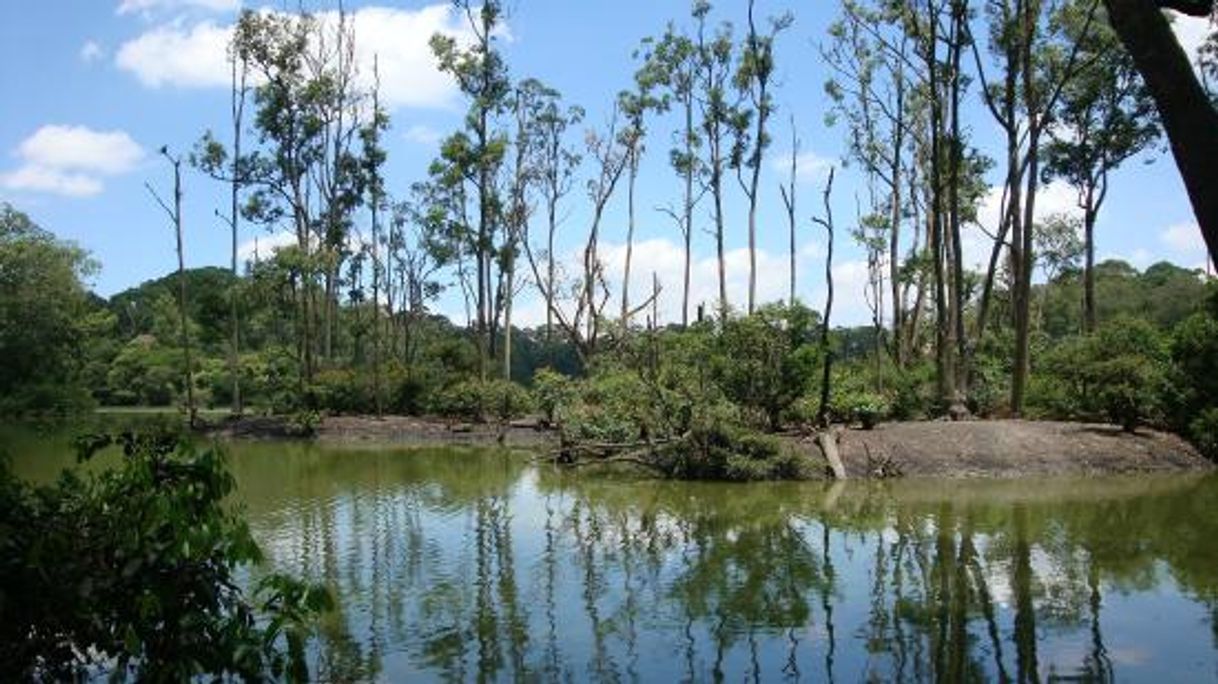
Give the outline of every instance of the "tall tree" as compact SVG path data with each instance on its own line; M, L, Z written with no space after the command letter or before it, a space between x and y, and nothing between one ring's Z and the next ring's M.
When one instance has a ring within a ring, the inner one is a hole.
M657 99L661 109L675 108L680 118L680 129L674 136L675 142L669 153L670 164L682 180L682 197L679 207L662 207L662 211L674 219L682 234L684 252L682 302L682 326L688 326L691 279L693 223L694 209L705 192L695 192L695 180L700 179L704 169L699 150L702 141L699 127L695 121L695 110L698 100L698 79L700 72L700 53L692 39L678 30L670 23L662 37L657 40L644 41L649 52L643 68L661 91Z
M748 200L748 225L749 271L747 310L751 316L756 304L756 231L759 186L764 154L770 143L767 124L774 109L773 96L771 91L775 67L774 56L774 42L777 35L793 23L793 15L788 12L776 18L770 18L767 33L759 32L754 14L755 0L748 0L748 26L734 78L734 85L749 105L734 124L737 129L737 140L732 157L732 164L736 169L739 183ZM748 171L747 183L743 176Z
M795 124L794 116L791 116L791 151L788 182L779 186L781 196L787 216L788 224L789 252L789 286L788 305L794 305L797 297L797 239L796 235L797 221L796 187L798 178L798 160L800 144Z
M712 211L718 268L718 312L721 320L726 319L729 309L727 289L725 250L724 175L731 158L732 132L739 125L740 117L738 104L729 92L733 69L733 41L731 24L724 23L710 35L708 25L711 6L704 0L697 0L692 11L696 22L695 53L697 57L697 86L701 128L704 144L705 189L711 194L713 204Z
M334 329L337 323L339 273L346 255L354 211L363 197L359 158L353 148L361 126L364 96L357 82L352 24L343 12L326 22L311 14L263 13L245 11L234 30L234 49L261 83L255 88L256 124L259 146L241 158L249 198L244 211L246 218L274 228L286 220L295 234L296 244L289 260L296 301L296 348L299 370L299 390L305 396L316 369L318 352L327 359L333 352Z
M194 398L193 369L187 309L187 285L185 272L182 216L181 158L172 156L163 145L159 153L169 161L173 170L173 197L171 203L164 201L149 182L145 184L148 191L165 212L174 228L177 259L178 263L177 301L180 324L180 342L183 353L183 380L187 398L188 421L192 428L196 422L196 406Z
M538 274L537 284L545 300L546 316L546 341L552 340L554 325L556 273L555 239L559 223L559 204L572 188L574 175L582 160L581 154L567 143L568 130L583 121L584 111L579 106L562 107L560 94L556 90L548 89L538 95L544 99L536 118L536 131L533 140L533 158L530 162L537 176L538 190L545 208L546 229L545 268L544 275ZM525 248L532 255L531 247L526 235Z
M488 0L477 6L469 0L454 0L454 6L466 16L473 39L470 45L461 47L453 36L437 34L432 37L431 46L442 71L452 76L470 103L465 122L468 135L463 132L455 134L444 145L445 155L472 181L477 209L476 227L472 237L472 252L476 267L476 330L479 345L480 375L486 378L495 322L493 286L496 280L493 275L502 204L498 184L507 144L506 137L496 124L496 118L506 110L511 87L506 66L495 44L503 10L499 0Z
M629 290L636 220L635 192L640 163L645 150L646 118L650 112L662 105L652 93L655 86L652 73L645 66L636 73L634 89L621 91L618 96L618 106L623 115L625 123L619 134L620 142L626 154L627 176L627 231L626 250L621 293L620 322L624 333L629 329L630 307Z
M363 182L370 218L370 243L372 267L372 341L374 406L378 418L383 414L382 344L381 301L381 288L383 267L380 250L382 241L381 230L381 213L387 202L383 170L388 155L381 144L382 133L389 125L388 116L381 107L379 96L380 85L378 60L374 60L373 74L374 84L372 92L371 117L361 130L362 153L361 164L364 177Z
M1127 159L1143 150L1157 138L1158 128L1153 104L1131 59L1111 29L1099 21L1084 34L1085 14L1078 4L1066 4L1059 11L1055 23L1062 39L1079 44L1080 72L1065 85L1054 113L1054 125L1049 130L1050 140L1046 147L1045 178L1062 178L1075 188L1079 208L1083 211L1084 280L1084 325L1087 332L1096 331L1096 317L1094 261L1095 249L1094 232L1098 214L1107 196L1109 173Z
M230 230L230 269L233 279L228 294L230 307L228 364L232 385L231 412L240 416L243 412L240 376L240 343L241 339L239 261L240 202L245 172L241 151L244 128L244 110L249 91L248 80L249 64L236 48L234 43L227 46L230 65L230 87L231 153L208 130L190 156L190 163L214 179L227 183L230 191L230 212L224 219Z

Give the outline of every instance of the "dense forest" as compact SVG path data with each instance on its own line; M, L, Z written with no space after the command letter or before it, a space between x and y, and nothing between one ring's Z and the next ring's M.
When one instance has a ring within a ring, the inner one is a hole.
M6 413L63 412L98 406L180 406L194 422L199 408L289 415L305 426L326 413L437 415L479 421L538 415L569 438L605 444L693 447L702 455L773 450L763 433L816 425L939 417L1019 417L1101 421L1172 429L1214 454L1218 437L1218 290L1207 273L1160 262L1140 270L1121 260L1096 260L1111 173L1167 139L1207 238L1206 208L1196 201L1178 117L1167 117L1158 74L1142 60L1121 0L845 1L815 57L830 65L828 134L845 138L848 166L864 180L853 216L833 215L834 173L827 174L817 198L796 197L798 129L817 122L786 121L776 105L775 44L788 38L792 15L767 16L751 1L743 27L721 20L706 1L638 40L633 83L610 99L612 115L599 125L539 79L514 74L500 47L505 9L497 2L455 4L469 23L469 40L436 34L429 48L465 98L464 124L440 141L426 176L407 187L388 187L384 174L389 116L381 104L375 62L370 80L355 57L359 37L345 14L243 11L229 45L231 120L159 151L174 185L151 199L177 233L177 270L103 300L84 285L99 264L7 204L0 219L0 346L8 359L0 378ZM640 161L648 154L668 158L673 201L663 210L684 239L684 281L630 290ZM231 200L221 213L233 235L228 266L186 269L180 217L184 183L222 184ZM758 207L781 199L790 243L790 293L778 302L760 302L757 290ZM866 253L869 326L834 325L834 243L857 243ZM719 269L714 302L691 301L691 241L703 231L713 237ZM238 253L238 234L249 228L291 232L295 241L245 260ZM724 243L742 234L750 247L747 288L728 290ZM1041 216L1036 197L1051 180L1076 190L1080 213ZM796 233L822 234L828 247L825 273L798 272ZM1202 50L1193 83L1213 102L1218 50L1215 33ZM972 225L990 237L985 268L969 269L961 236ZM997 225L984 225L981 206L992 172L1003 178ZM512 314L524 297L544 302L545 323L522 328ZM600 247L611 233L626 244L624 274L612 274ZM661 288L681 290L679 319L663 320L656 305ZM567 264L554 244L558 233L579 236L579 262ZM802 283L827 277L827 301L801 301ZM762 188L762 171L789 165L778 193ZM462 303L465 321L436 313L442 295ZM962 110L980 103L990 128L963 121ZM775 160L773 142L790 135L792 157ZM607 219L610 203L625 203L621 221ZM574 206L587 225L562 221Z

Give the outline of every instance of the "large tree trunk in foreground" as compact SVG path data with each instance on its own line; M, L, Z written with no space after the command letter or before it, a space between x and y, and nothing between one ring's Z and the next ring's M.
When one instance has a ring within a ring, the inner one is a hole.
M1211 258L1218 260L1218 114L1206 96L1185 54L1158 6L1168 7L1195 16L1207 16L1213 9L1212 0L1181 0L1154 2L1150 0L1104 0L1112 26L1133 59L1154 99Z

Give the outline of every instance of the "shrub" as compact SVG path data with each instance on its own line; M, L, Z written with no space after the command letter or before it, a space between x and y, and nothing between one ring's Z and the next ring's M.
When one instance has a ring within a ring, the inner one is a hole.
M314 397L315 404L318 408L338 413L367 413L376 409L370 380L363 374L353 369L326 369L316 373L311 389Z
M533 378L533 392L538 408L547 424L552 425L558 425L558 413L561 407L569 405L577 393L576 383L570 378L549 368L544 368L537 371Z
M527 414L533 407L528 391L514 383L502 380L483 381L469 381L458 383L440 392L434 399L433 410L440 415L463 418L474 421L485 421L492 418L503 422Z
M1039 381L1037 400L1045 410L1057 417L1102 418L1118 424L1132 432L1140 423L1160 421L1169 387L1169 366L1166 346L1157 329L1142 319L1118 318L1103 325L1095 334L1062 343L1047 355L1042 369L1049 377Z
M759 434L750 430L718 425L695 430L680 442L660 450L658 456L660 467L674 477L691 479L745 481L791 479L806 479L815 475L815 469L806 458L774 436Z
M1212 407L1205 410L1192 420L1189 426L1189 435L1193 443L1201 453L1212 460L1218 460L1218 407Z
M775 430L779 429L785 412L813 386L816 371L820 368L820 352L815 340L816 314L799 305L789 307L772 305L763 307L750 316L727 320L718 339L719 353L716 358L716 377L724 393L753 416L753 422Z
M35 488L14 478L6 463L0 463L0 645L0 666L13 679L68 680L97 678L99 668L115 680L186 681L203 678L253 680L306 678L303 643L311 631L311 617L330 606L326 590L307 587L291 578L273 575L257 583L249 595L238 587L237 574L261 558L247 527L224 501L235 485L218 450L196 451L170 437L125 435L119 439L126 453L117 466L86 477L67 470L53 486ZM81 442L82 460L114 441L100 435Z

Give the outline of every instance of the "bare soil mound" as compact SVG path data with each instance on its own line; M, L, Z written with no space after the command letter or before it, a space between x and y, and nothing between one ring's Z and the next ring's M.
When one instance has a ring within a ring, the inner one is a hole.
M1018 420L993 420L985 421L930 421L881 424L872 430L847 430L842 434L838 450L849 477L870 477L882 466L905 476L946 477L1011 477L1033 475L1071 475L1182 471L1214 468L1214 464L1198 454L1192 446L1176 435L1150 430L1127 433L1112 425ZM809 442L808 447L819 454L819 448Z

